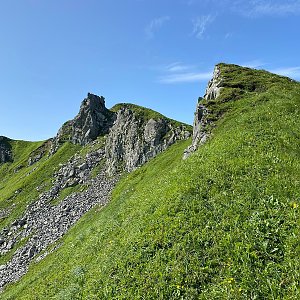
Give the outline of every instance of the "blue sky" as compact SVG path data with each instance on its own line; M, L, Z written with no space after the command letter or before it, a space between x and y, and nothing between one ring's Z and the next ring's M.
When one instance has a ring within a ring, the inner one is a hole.
M78 111L81 102L88 92L105 96L108 108L119 102L131 102L154 109L172 118L192 124L197 97L204 95L205 87L215 64L221 62L233 63L268 70L300 80L300 0L271 1L263 0L244 1L239 0L63 0L0 0L0 134L16 139L41 140L54 136L63 122L74 117Z

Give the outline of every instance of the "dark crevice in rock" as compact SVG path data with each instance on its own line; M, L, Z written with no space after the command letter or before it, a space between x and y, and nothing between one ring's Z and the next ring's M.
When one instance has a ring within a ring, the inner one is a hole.
M12 148L10 144L9 141L11 140L3 136L0 136L0 165L1 163L12 162L13 160Z

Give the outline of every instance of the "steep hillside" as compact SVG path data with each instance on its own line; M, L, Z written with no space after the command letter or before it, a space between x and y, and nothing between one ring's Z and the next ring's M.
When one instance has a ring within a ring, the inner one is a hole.
M8 283L16 281L27 272L29 264L34 260L40 260L53 251L58 247L56 243L80 217L97 204L104 205L109 201L111 191L123 172L134 170L179 140L185 140L190 136L191 126L176 122L148 109L140 107L138 111L134 110L134 106L129 104L121 104L112 110L106 109L104 98L89 93L80 106L80 110L77 116L63 125L54 138L46 141L36 142L15 141L4 137L0 137L0 283L0 290ZM145 115L151 116L145 119Z
M300 192L300 83L263 71L258 71L233 65L219 64L204 96L197 105L194 128L193 140L178 142L143 166L121 178L113 191L112 200L103 208L97 206L81 218L60 241L60 247L38 262L31 265L28 273L17 283L7 286L2 295L2 299L300 299L299 279L300 275L300 233L299 214ZM184 151L186 160L182 159Z

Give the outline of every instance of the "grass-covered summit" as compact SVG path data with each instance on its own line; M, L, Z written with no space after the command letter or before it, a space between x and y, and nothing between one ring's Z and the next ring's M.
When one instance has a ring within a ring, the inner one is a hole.
M192 142L188 141L179 142L139 169L122 178L113 192L112 200L105 208L92 210L79 221L62 240L60 248L32 267L21 281L8 287L1 297L5 299L300 299L299 279L300 275L300 226L299 221L300 187L300 86L298 82L263 71L258 71L233 65L219 64L223 84L220 96L215 99L204 101L214 119L210 137L199 149L186 160L182 160L183 151Z
M146 122L150 120L151 119L156 120L163 119L167 119L173 125L179 127L185 125L187 125L172 119L167 118L163 115L160 113L149 108L146 108L135 104L127 103L121 103L114 105L110 110L113 112L118 112L119 110L126 109L132 110L136 115L136 116L144 122ZM189 126L185 126L188 131L191 131L191 128Z

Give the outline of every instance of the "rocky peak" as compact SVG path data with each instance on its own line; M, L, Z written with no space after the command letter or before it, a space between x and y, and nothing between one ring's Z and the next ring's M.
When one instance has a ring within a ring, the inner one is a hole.
M80 111L74 119L67 122L60 128L57 135L53 141L53 145L51 151L53 153L57 150L60 144L67 141L71 142L75 144L85 145L94 140L100 135L107 134L114 120L114 114L105 107L105 98L101 96L93 95L95 94L88 93L87 97L83 100L80 107Z
M0 163L12 162L11 161L13 160L12 149L11 151L11 146L9 143L9 139L3 136L0 136Z
M93 120L96 118L99 113L105 113L107 110L105 106L105 99L103 96L99 96L89 93L88 93L86 98L82 101L78 115L74 118L74 122L77 123L84 121L89 118Z
M104 97L95 95L88 93L87 98L84 99L81 105L80 110L78 114L72 122L72 142L75 144L79 144L84 145L96 139L99 135L107 133L111 124L111 117L110 119L111 114L109 110L105 106L105 101Z

